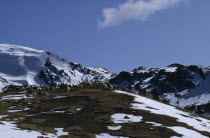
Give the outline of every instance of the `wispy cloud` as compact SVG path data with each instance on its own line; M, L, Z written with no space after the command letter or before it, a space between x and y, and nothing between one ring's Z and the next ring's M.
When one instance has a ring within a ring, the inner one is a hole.
M103 20L98 22L98 24L100 28L103 27L115 26L125 21L134 20L143 21L147 19L153 14L158 11L161 10L166 9L171 6L183 0L128 0L128 1L117 6L119 7L115 8L107 8L103 9L102 13L103 15Z

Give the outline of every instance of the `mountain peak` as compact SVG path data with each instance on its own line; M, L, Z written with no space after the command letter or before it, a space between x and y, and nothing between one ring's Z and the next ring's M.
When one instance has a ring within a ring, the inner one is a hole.
M185 67L185 65L177 63L172 63L174 64L171 64L165 67Z
M32 85L53 85L62 83L75 84L83 81L90 80L88 81L95 79L101 81L107 81L108 78L112 76L112 73L107 70L100 68L94 68L86 67L63 58L53 53L42 50L37 50L32 48L14 45L6 44L0 44L0 65L2 66L0 69L0 76L4 78L9 81Z

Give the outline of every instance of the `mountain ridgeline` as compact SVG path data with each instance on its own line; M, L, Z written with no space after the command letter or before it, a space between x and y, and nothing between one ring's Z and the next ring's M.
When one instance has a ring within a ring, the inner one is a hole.
M16 83L30 85L57 85L62 83L71 84L77 84L84 81L98 80L99 81L107 81L114 75L105 69L101 68L94 68L86 67L76 63L67 60L62 58L55 54L41 50L36 50L31 48L19 46L4 44L0 44L0 62L1 66L0 71L0 76L5 79Z
M163 68L154 68L140 67L135 69L131 71L123 71L117 74L114 74L107 70L103 68L99 68L87 67L81 65L70 61L63 58L53 53L20 46L5 44L0 44L0 92L6 85L48 85L55 86L63 83L68 84L78 84L85 81L95 81L108 82L120 86L141 91L147 93L158 96L161 96L171 104L173 105L177 105L183 108L193 108L197 106L199 110L207 115L210 113L210 67L206 67L193 65L190 66L178 64L173 64Z
M210 77L209 73L210 71L210 67L206 67L193 65L189 66L178 64L173 64L163 68L152 68L140 67L135 69L130 72L126 72L124 71L119 73L115 77L110 79L110 83L128 88L137 90L154 95L159 96L163 96L163 98L173 105L177 105L183 108L193 108L196 106L199 108L200 112L204 112L208 114L210 111Z

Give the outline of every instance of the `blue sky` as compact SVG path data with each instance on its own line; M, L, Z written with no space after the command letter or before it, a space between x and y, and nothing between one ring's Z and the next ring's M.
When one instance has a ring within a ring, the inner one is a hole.
M139 0L90 0L92 1L81 0L0 0L0 43L6 43L27 46L53 52L75 62L88 66L98 66L106 68L113 72L118 72L124 70L131 70L139 66L156 67L162 67L174 63L206 65L210 65L210 13L210 0L153 0L149 1ZM158 3L155 1L163 1Z

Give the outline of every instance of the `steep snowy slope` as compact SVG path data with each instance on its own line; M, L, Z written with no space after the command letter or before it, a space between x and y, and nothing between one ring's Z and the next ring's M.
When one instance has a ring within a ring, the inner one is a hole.
M74 63L60 57L55 54L41 50L38 50L26 47L6 44L0 44L0 64L1 66L0 71L0 75L4 78L9 81L18 82L23 84L36 85L55 85L61 83L76 84L82 81L89 80L94 80L107 81L111 76L112 78L112 73L104 69L100 68L93 68L85 67L79 64Z
M206 113L206 115L210 116L210 74L208 74L205 80L201 83L196 88L189 91L184 95L178 98L174 98L170 103L174 105L177 101L179 102L179 106L183 108L193 108L195 105L202 112Z
M210 71L210 67L197 66L193 65L189 66L178 64L173 64L163 68L151 68L141 67L134 70L130 72L121 72L115 77L110 80L111 83L132 89L134 89L145 92L151 94L156 97L162 96L166 100L171 104L176 105L178 101L180 107L185 107L189 108L196 105L203 105L201 110L205 109L205 111L210 112L210 109L206 109L203 106L210 103L210 77L209 73Z
M1 92L3 88L9 84L7 80L1 77L0 78L0 90Z
M0 72L0 76L1 76L8 80L22 83L32 85L39 84L37 76L38 76L39 71L44 69L44 62L46 61L47 55L44 51L40 50L35 50L30 48L12 45L2 44L0 46L0 66L1 64Z
M15 82L9 81L4 78L0 76L0 91L1 93L2 89L9 85L12 85L21 86L22 84Z

